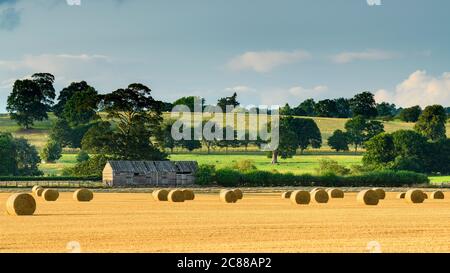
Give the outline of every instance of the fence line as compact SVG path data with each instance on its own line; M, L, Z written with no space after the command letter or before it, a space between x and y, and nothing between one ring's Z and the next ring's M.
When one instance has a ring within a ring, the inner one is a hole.
M101 187L103 186L102 182L84 181L0 181L0 187L7 188L28 188L32 187L36 185L44 187L50 187L59 188L63 187L72 188L79 188L83 187L87 188L96 187Z

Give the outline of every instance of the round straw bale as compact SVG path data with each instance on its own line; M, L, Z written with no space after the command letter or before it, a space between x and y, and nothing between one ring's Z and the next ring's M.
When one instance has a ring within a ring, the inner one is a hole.
M283 192L281 196L283 200L284 199L289 199L293 191L286 191L288 192Z
M425 198L424 197L424 192L420 190L414 190L414 189L408 191L405 196L405 200L409 203L413 203L415 204L419 203L423 203Z
M377 193L378 197L380 200L384 200L386 198L386 194L384 190L380 188L375 188L371 190L375 191Z
M40 187L36 189L35 194L37 197L41 197L43 192L45 189L41 187Z
M195 199L195 194L192 190L184 189L185 190L181 190L183 191L184 199L188 201L191 201Z
M152 192L152 195L155 201L168 201L168 197L169 191L164 189L159 189L161 190L156 190Z
M39 188L43 188L42 187L38 185L34 185L36 186L33 186L32 191L32 193L36 194L36 192Z
M404 199L406 194L405 192L401 192L403 193L399 193L397 196L397 199Z
M239 200L243 199L243 194L242 190L238 189L235 189L233 190L235 194L237 199Z
M312 192L311 193L311 199L317 203L328 203L329 199L329 197L328 193L324 190L317 190Z
M168 201L176 203L184 202L185 201L183 191L176 189L178 190L171 190L168 195Z
M342 190L338 189L327 189L327 192L330 198L344 198L344 192Z
M360 192L359 192L357 196L357 201L362 204L369 205L374 205L372 206L378 205L379 201L379 197L377 193L373 190L365 190Z
M10 196L7 201L6 204L7 213L10 215L15 215L19 216L26 215L33 215L36 209L36 202L34 198L31 194L25 193L17 193Z
M423 191L424 199L428 199L428 193L424 192Z
M292 192L292 193L290 197L291 202L295 204L300 204L305 205L309 204L311 200L311 196L310 192L306 191L299 190Z
M57 190L51 189L47 189L43 191L42 196L43 197L45 201L53 202L57 200L59 197L59 192Z
M94 197L93 192L87 189L79 189L73 193L73 198L75 201L84 202L90 202L93 198Z
M220 193L220 199L222 202L229 203L236 203L237 201L238 200L235 192L231 190L222 190Z
M445 196L443 192L441 191L434 191L436 192L432 192L430 195L430 198L433 199L445 199Z

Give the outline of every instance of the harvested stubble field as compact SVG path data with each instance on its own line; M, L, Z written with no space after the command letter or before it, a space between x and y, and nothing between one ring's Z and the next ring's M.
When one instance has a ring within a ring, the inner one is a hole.
M195 201L179 203L155 202L150 193L96 193L92 203L78 203L73 201L71 193L64 192L56 203L48 203L38 198L36 216L26 217L7 216L4 205L10 193L0 193L0 203L2 207L0 214L0 252L67 252L67 244L72 241L79 242L82 252L367 252L367 246L370 241L378 241L383 252L450 252L450 195L446 194L446 200L426 200L424 204L412 205L396 199L396 193L387 193L387 198L375 207L362 206L356 202L356 193L347 193L345 199L333 199L327 204L313 204L306 206L292 205L289 200L282 200L279 194L246 194L244 199L235 204L221 203L217 194L197 194Z

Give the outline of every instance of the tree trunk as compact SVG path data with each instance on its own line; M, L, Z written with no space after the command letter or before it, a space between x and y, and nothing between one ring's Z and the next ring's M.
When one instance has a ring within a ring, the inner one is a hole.
M272 164L277 164L278 162L278 150L274 150L276 151L273 151L272 156Z

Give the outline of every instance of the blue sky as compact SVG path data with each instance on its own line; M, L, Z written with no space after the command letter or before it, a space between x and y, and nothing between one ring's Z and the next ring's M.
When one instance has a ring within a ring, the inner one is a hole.
M450 106L450 15L450 0L381 0L382 5L369 6L366 0L154 0L81 0L81 6L69 6L66 0L0 0L0 112L4 112L7 98L14 80L27 77L36 72L52 72L57 78L56 87L58 91L73 81L85 80L104 94L134 82L141 82L151 87L156 98L170 102L181 96L194 95L204 96L209 103L215 103L218 97L230 95L236 90L242 104L297 104L310 97L317 99L352 96L356 93L367 90L376 93L377 100L393 102L400 106L423 105L438 103Z

